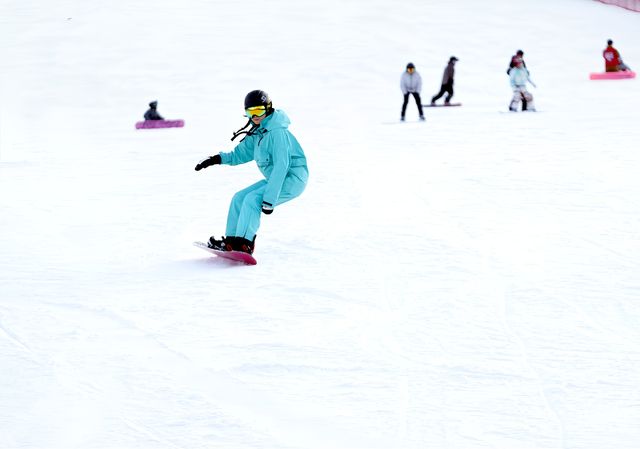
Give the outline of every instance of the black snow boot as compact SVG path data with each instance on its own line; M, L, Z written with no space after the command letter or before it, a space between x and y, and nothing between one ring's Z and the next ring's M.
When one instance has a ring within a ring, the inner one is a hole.
M219 240L217 239L213 236L211 236L208 241L207 243L208 247L217 250L224 251L226 250L225 245L225 238L223 237Z
M242 237L229 236L224 239L225 246L225 250L230 251L238 251L247 253L252 254L254 250L255 238L251 241Z

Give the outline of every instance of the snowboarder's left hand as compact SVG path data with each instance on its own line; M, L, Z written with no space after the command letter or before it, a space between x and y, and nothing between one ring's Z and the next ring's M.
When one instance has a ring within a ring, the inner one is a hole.
M272 207L274 206L269 203L264 201L262 203L262 212L267 215L272 213L274 208Z
M195 171L199 171L204 168L214 165L221 164L221 157L218 153L218 155L212 156L200 162L195 166Z

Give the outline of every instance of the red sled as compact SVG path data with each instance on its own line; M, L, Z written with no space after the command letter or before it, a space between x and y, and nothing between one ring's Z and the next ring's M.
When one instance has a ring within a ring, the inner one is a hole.
M449 107L460 106L463 104L459 103L451 103L447 104L428 104L422 106L424 107Z
M207 244L202 242L197 241L193 243L195 246L205 250L219 257L235 261L244 263L248 265L256 265L257 263L256 259L250 254L244 252L238 251L222 251L210 248L209 248Z
M609 80L628 79L632 79L636 77L636 73L632 71L628 70L627 71L609 72L591 73L589 77L592 80Z
M146 121L137 122L135 126L137 130L138 129L152 129L161 128L184 127L184 120L144 120Z

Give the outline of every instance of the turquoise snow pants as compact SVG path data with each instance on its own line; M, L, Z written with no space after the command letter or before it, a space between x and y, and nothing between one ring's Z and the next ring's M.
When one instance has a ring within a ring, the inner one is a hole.
M253 240L260 225L262 209L263 195L267 184L267 180L262 180L238 192L234 195L230 205L227 221L226 232L226 236L233 236L245 238L249 240ZM306 184L294 176L288 175L285 180L277 202L274 207L297 197L304 191Z

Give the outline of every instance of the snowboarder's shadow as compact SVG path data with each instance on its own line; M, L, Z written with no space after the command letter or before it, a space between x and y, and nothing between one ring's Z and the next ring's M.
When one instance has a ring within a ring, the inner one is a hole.
M247 265L237 261L214 256L209 257L205 256L206 257L195 258L181 261L184 265L188 266L192 266L196 268L201 268L210 269L213 267L227 268L244 267Z
M204 273L219 269L228 269L246 267L246 265L238 262L213 256L209 257L205 256L203 257L195 257L191 258L166 261L154 267L151 271L168 279L179 277L182 278L194 275L199 277Z

